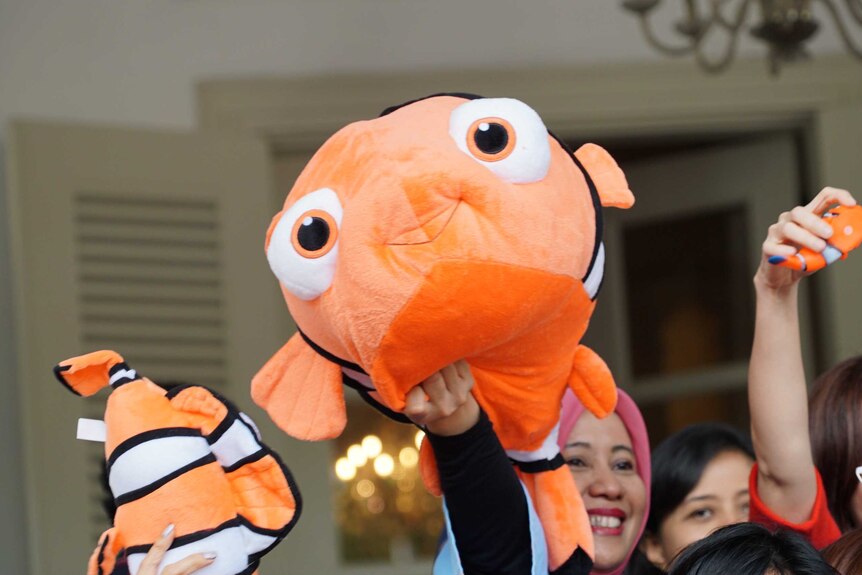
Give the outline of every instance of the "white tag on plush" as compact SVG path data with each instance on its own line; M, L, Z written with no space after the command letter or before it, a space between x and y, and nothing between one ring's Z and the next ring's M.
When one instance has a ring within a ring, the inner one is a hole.
M78 421L77 436L78 439L83 440L99 442L106 442L106 426L104 421L91 419L80 418Z

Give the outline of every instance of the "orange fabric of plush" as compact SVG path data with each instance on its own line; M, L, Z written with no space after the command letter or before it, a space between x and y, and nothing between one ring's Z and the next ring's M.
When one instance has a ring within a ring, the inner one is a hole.
M433 373L459 359L466 359L476 380L474 395L488 414L505 449L530 452L543 447L558 421L562 394L569 385L589 409L601 417L613 410L616 394L610 371L597 355L577 345L586 330L595 304L584 283L597 250L598 205L628 208L635 202L622 172L607 152L591 143L576 151L575 158L541 126L550 153L546 175L515 183L465 151L454 138L453 117L470 100L454 96L437 96L415 102L377 119L348 125L323 145L302 172L266 235L268 258L284 247L274 244L278 226L299 226L285 219L294 206L324 189L334 193L344 213L337 230L337 262L325 273L333 273L330 285L317 296L303 296L282 280L282 291L295 323L317 347L366 371L384 406L397 412L404 408L406 393ZM252 383L253 397L284 431L303 439L322 439L337 436L344 428L345 410L340 384L341 370L297 335L263 367ZM552 568L562 564L576 546L592 549L591 531L562 498L579 498L570 477L551 471L530 479L538 487L537 508L549 534ZM427 485L435 489L433 457L423 448L423 474ZM506 153L520 153L525 138L512 136ZM506 126L522 126L523 117L501 119Z
M96 393L109 383L109 371L113 366L123 362L123 358L115 352L108 350L103 350L61 362L55 369L55 374L62 374L61 381L75 393L86 397Z
M346 424L346 412L342 384L341 369L309 348L300 335L296 334L282 348L255 376L252 383L252 397L257 404L265 406L276 423L289 434L300 439L313 440L327 439L340 435Z
M117 536L116 528L110 528L101 535L97 545L88 561L87 575L103 575L112 573L116 564L116 558L121 549L118 544L116 534Z

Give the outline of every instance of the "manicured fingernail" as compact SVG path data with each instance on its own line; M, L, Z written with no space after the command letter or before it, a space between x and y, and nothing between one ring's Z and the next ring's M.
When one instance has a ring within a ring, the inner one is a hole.
M174 524L170 524L162 533L162 537L166 537L173 533L175 527Z
M215 552L206 552L208 553L203 553L203 557L207 560L211 561L216 559L217 555Z

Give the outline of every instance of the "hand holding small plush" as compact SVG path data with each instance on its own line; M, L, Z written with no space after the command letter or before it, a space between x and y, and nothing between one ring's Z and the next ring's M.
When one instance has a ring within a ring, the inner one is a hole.
M797 271L812 273L821 269L840 259L846 259L850 251L856 249L862 242L862 206L856 205L852 197L845 198L846 191L826 188L834 192L835 200L841 200L842 205L826 210L818 220L817 215L824 207L820 195L806 207L799 207L781 217L778 225L793 224L784 230L785 241L798 244L800 249L795 253L785 253L773 255L768 260L770 264L781 266Z

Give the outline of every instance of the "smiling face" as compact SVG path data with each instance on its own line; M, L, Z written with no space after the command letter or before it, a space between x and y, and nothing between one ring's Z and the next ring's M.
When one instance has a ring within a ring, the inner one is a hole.
M720 527L748 520L749 504L748 479L754 462L749 456L739 451L722 451L713 458L705 468L698 483L680 504L660 524L658 534L648 536L645 545L648 558L654 564L663 568L686 546L703 538Z
M614 413L600 420L586 411L578 420L568 437L562 453L571 471L588 513L595 540L595 570L599 572L612 570L618 567L625 561L636 544L643 524L647 496L644 483L639 475L631 439L620 417Z

